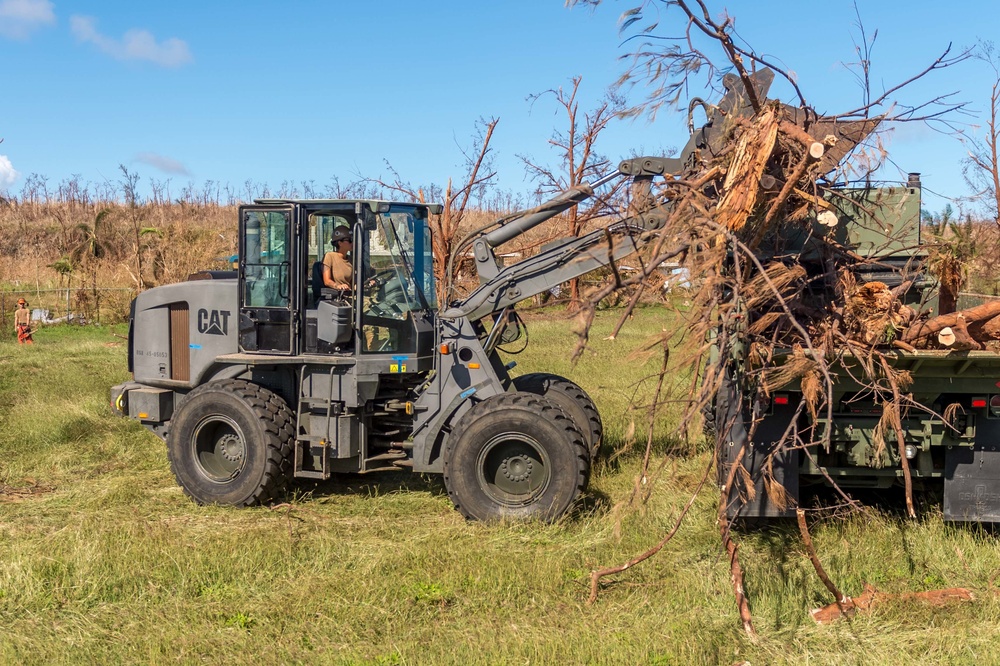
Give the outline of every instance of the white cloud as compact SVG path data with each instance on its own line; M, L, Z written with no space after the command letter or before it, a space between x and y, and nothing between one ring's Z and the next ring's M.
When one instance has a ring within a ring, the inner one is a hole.
M8 157L4 155L0 155L0 189L4 189L10 187L18 178L20 174L14 169Z
M146 164L166 173L189 176L192 175L185 165L178 161L168 157L151 152L143 152L135 155L135 161Z
M0 0L0 35L15 39L27 39L31 32L38 28L55 23L55 16L52 3L48 0Z
M149 31L137 29L128 30L120 40L101 34L97 29L95 19L87 16L73 15L70 19L71 30L79 41L94 44L101 51L119 60L146 60L165 67L178 67L194 61L186 42L176 38L169 38L159 43Z

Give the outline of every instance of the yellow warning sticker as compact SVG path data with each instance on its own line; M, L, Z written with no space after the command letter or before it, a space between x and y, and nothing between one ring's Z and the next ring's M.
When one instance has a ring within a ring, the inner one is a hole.
M406 364L400 364L392 363L389 369L390 373L406 373Z

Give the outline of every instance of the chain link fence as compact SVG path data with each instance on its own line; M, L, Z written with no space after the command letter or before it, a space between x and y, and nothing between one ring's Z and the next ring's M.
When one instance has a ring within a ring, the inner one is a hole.
M127 320L130 302L136 295L136 289L128 287L100 287L41 289L22 286L18 288L7 287L0 290L0 317L5 335L12 335L14 329L13 318L19 298L25 298L32 313L32 321L37 325L64 323L87 324L112 324Z

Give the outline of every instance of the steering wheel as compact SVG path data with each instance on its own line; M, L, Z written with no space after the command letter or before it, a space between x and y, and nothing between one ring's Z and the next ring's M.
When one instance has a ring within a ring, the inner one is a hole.
M377 272L365 281L365 286L366 290L369 294L373 294L387 285L389 281L396 277L396 272L395 268L389 268Z

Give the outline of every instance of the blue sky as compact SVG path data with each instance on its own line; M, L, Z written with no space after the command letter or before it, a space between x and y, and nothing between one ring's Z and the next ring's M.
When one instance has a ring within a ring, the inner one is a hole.
M470 146L477 118L500 118L493 142L499 187L521 194L533 190L518 155L553 165L559 160L546 141L561 121L551 97L532 104L526 98L582 76L581 109L590 108L625 67L618 57L629 52L618 33L617 17L634 2L608 0L597 10L565 8L560 0L323 2L192 1L0 0L0 61L4 66L4 103L0 105L0 190L19 192L29 174L42 174L53 184L75 175L93 183L119 180L119 163L140 174L140 186L168 179L174 197L189 183L223 182L239 191L246 180L269 183L312 181L320 188L337 176L344 183L360 176L390 178L387 163L412 184L443 183L462 174L462 149ZM715 12L727 8L747 41L796 73L808 100L822 112L842 111L859 105L861 93L843 63L856 60L857 21L853 2L804 3L790 0L708 2ZM890 86L921 70L952 41L957 50L1000 32L993 0L959 2L960 12L926 0L858 2L868 34L879 31L872 58L875 80ZM969 194L960 176L963 145L923 125L898 128L888 142L892 161L885 178L898 178L907 171L922 171L928 208L939 209L951 198ZM619 121L603 134L597 149L615 160L635 152L653 154L681 146L687 139L682 115L662 111L656 121ZM961 120L969 133L984 118L993 73L979 62L930 77L901 98L910 102L952 91L978 114ZM630 99L639 100L644 90L631 90ZM788 89L771 90L788 101Z

